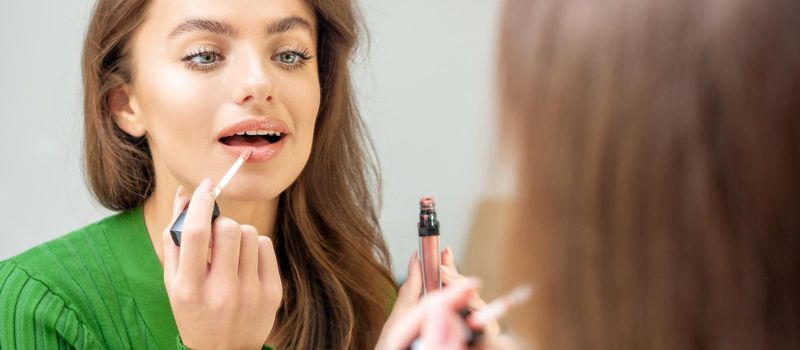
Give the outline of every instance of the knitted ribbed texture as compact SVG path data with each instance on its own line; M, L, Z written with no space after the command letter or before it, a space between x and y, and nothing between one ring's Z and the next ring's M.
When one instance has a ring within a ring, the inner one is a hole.
M39 246L8 260L0 262L0 349L181 349L177 330L163 282L163 271L147 234L141 207L130 211L118 214Z

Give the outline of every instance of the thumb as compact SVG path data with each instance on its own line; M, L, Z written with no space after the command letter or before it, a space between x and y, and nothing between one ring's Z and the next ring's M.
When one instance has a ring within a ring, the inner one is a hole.
M392 314L398 313L399 314L414 307L419 302L422 291L422 285L421 272L416 250L411 256L408 267L408 278L398 291L398 296L393 309Z

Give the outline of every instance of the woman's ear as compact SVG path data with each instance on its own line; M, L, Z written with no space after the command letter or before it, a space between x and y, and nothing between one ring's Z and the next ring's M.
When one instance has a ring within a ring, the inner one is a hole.
M112 89L108 98L109 107L113 115L114 120L118 127L128 134L134 137L141 137L145 135L145 126L139 111L138 105L135 97L131 95L131 88L126 84L122 84Z

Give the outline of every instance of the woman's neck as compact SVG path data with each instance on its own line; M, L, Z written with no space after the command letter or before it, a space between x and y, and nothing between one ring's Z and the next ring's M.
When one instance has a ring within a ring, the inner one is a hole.
M277 210L278 198L264 201L240 201L225 199L224 195L217 199L222 215L229 217L239 223L254 226L261 235L272 237ZM173 211L173 203L177 189L177 184L170 186L157 186L157 188L145 202L143 209L145 222L151 241L160 261L163 255L162 243L163 231L171 224ZM184 196L191 196L195 188L184 188Z

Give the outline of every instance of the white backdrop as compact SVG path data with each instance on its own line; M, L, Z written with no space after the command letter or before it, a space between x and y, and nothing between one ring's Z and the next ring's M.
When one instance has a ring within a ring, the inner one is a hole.
M361 5L369 33L369 42L364 44L354 73L362 112L374 140L383 174L383 209L381 218L397 275L403 276L407 259L417 244L415 227L419 196L428 195L436 197L442 224L442 240L458 253L463 250L473 210L487 189L488 166L495 142L493 115L495 43L499 0L422 0L390 1L362 0ZM0 0L0 35L3 55L0 65L0 105L3 124L1 137L3 170L0 176L0 217L4 225L0 238L0 260L112 214L92 201L81 174L81 141L82 125L80 67L80 48L93 1L83 0L45 2Z

